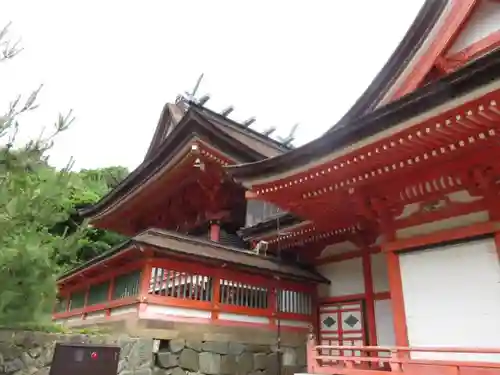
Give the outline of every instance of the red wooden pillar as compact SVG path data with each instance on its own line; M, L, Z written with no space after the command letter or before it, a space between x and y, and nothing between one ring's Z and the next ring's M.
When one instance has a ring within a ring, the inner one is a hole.
M220 292L221 280L220 273L221 272L217 271L212 279L212 285L213 290L212 297L212 308L211 319L216 321L219 317L220 305Z
M152 259L146 259L146 260L142 268L142 269L139 288L139 293L140 301L142 302L146 300L149 294L149 290L151 286L152 272Z
M277 324L277 319L279 319L279 313L278 308L277 299L279 295L279 284L278 280L275 279L272 283L271 285L270 292L268 295L269 300L268 301L268 305L271 313L270 314L270 323L269 323L271 327L275 327Z
M110 280L109 286L108 289L108 294L107 298L108 304L113 300L114 286L115 281L115 277L113 276ZM111 310L112 309L108 308L106 310L106 318L110 318L109 317L111 314Z
M147 302L151 285L152 277L152 272L153 264L152 266L153 259L147 258L144 263L141 274L139 286L139 300L138 313L146 310L147 306ZM153 281L156 282L156 280Z
M84 298L84 311L88 305L88 301L90 290L91 284L87 285ZM84 321L87 317L87 312L84 312L82 315L82 318Z
M211 220L210 223L210 240L215 242L219 242L220 238L220 221L218 220Z
M375 305L374 296L373 281L371 265L371 254L368 248L364 248L362 256L362 263L364 280L365 296L365 304L366 314L368 326L368 346L376 346L377 344L376 322L375 319Z

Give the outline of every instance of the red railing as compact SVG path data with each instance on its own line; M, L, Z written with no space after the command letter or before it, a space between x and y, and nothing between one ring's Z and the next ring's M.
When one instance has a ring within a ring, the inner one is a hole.
M257 275L247 274L237 270L221 269L214 267L210 268L196 263L161 259L151 259L134 265L123 266L105 275L100 275L93 279L85 279L69 288L60 289L60 299L54 310L53 319L61 320L72 319L102 318L102 311L107 319L113 315L117 308L140 306L152 305L208 311L212 314L210 320L219 320L219 313L247 315L267 318L268 323L255 323L276 326L276 319L295 321L306 323L297 326L291 325L293 329L307 330L314 319L313 296L314 286L295 283Z
M395 372L407 375L433 375L437 374L450 375L500 375L500 348L489 349L483 348L402 347L356 346L343 346L317 345L315 338L311 335L308 341L307 352L308 374L316 374L335 375L339 374L354 375L375 375L384 372ZM467 361L466 357L477 357ZM478 359L481 355L485 360Z

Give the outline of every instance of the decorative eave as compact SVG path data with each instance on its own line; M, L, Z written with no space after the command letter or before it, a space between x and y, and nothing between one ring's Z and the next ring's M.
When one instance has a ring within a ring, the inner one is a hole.
M106 260L118 256L124 252L133 251L137 253L143 252L144 248L153 249L153 256L167 256L171 259L188 260L197 259L209 263L232 265L253 272L276 275L280 276L285 279L322 283L330 283L327 279L319 274L300 265L284 263L275 258L267 257L214 242L159 229L148 229L119 246L64 274L58 280L59 284L64 283L76 277L85 276L81 273L90 272L93 267L105 266Z
M329 133L335 129L347 125L354 119L374 110L408 66L437 23L450 0L426 0L423 5L412 24L394 52L381 70L362 95L344 116L326 132Z
M500 77L500 49L480 58L459 70L439 80L421 88L403 97L357 119L348 126L339 127L311 142L282 155L262 161L226 167L227 171L236 181L241 182L248 188L274 181L305 171L331 159L333 154L375 135L384 131L389 131L397 125L447 103L452 99L461 97L494 81Z
M156 153L160 151L162 145L171 132L182 120L185 114L190 111L195 112L206 120L219 127L222 132L226 132L247 144L261 153L263 158L271 157L287 151L292 148L270 137L256 131L249 126L235 121L222 114L213 111L197 103L190 101L181 100L176 103L167 103L164 107L146 155L145 160L152 158Z
M93 217L99 215L140 189L146 184L160 174L164 173L191 156L197 154L225 166L230 164L260 160L267 157L258 145L259 140L256 135L252 135L253 143L244 143L245 140L233 138L230 132L221 130L222 119L229 120L208 110L192 106L183 116L179 123L172 129L170 133L162 142L161 146L153 151L150 150L150 157L146 159L116 187L93 206L79 210L79 215L83 217ZM276 153L282 153L285 148L267 140L268 147L273 147ZM214 118L218 116L222 117L216 123ZM244 130L240 129L240 133Z

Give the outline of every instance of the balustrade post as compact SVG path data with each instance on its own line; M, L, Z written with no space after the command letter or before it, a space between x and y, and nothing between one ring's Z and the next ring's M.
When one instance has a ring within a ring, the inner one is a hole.
M212 297L211 295L212 306L211 319L216 321L219 317L220 305L220 299L221 281L220 272L217 271L212 278Z
M108 290L107 300L108 306L113 299L114 290L115 286L115 276L112 276L110 280ZM111 308L108 307L105 311L105 314L106 318L109 318L111 314Z
M401 372L402 370L402 365L400 361L401 361L402 357L401 353L396 350L391 350L391 358L389 363L391 371L394 372Z
M317 354L317 342L314 334L311 328L311 331L308 337L306 349L307 351L306 355L307 361L307 373L312 374L316 373L316 370L318 366Z
M139 299L140 303L146 302L148 297L151 286L152 276L152 259L147 259L142 268L141 276L139 286Z

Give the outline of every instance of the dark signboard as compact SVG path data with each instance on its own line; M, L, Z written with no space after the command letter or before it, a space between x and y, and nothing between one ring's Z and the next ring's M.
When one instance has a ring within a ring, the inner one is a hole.
M116 375L118 370L118 366L120 350L118 346L105 345L58 343L57 342L51 368L49 375Z

